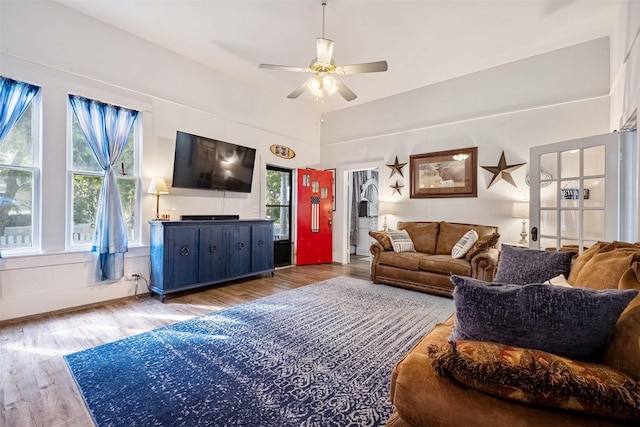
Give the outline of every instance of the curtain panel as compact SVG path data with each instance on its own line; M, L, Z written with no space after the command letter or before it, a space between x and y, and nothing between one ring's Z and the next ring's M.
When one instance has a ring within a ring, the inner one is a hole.
M138 111L128 109L73 95L69 95L70 103L96 160L104 171L104 176L99 198L96 215L96 226L93 243L92 251L97 253L95 276L95 281L118 280L124 276L124 255L128 250L128 241L127 230L114 166L125 148L134 123L139 115Z

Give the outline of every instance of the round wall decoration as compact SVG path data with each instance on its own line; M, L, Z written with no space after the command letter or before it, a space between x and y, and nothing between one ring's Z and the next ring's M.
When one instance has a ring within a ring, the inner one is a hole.
M543 188L547 187L547 186L551 185L551 181L547 181L553 179L552 175L545 171L541 170L540 173L540 187ZM530 186L530 174L527 174L525 179L526 185Z
M277 156L286 159L290 159L296 156L294 150L288 147L274 144L270 146L270 151Z

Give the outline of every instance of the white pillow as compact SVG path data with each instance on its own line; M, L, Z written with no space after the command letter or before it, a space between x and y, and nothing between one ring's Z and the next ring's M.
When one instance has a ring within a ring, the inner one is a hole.
M396 230L389 230L388 234L394 250L396 252L415 252L415 248L410 236L407 231L403 230L400 231Z
M548 280L543 283L553 285L557 286L572 287L567 280L563 274L561 274Z
M464 257L474 244L478 240L479 236L475 230L469 230L456 244L452 249L452 258L458 259Z

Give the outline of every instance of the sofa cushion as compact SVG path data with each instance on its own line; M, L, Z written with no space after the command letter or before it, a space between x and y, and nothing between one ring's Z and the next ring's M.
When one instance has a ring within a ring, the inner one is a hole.
M386 231L375 231L371 230L368 234L373 238L379 242L381 244L385 251L389 251L393 250L393 248L389 235Z
M409 234L414 244L416 251L428 254L435 254L440 224L436 222L399 222L397 226L399 230L406 230Z
M490 342L472 341L461 340L442 346L433 345L429 347L429 358L434 369L441 376L450 376L465 385L506 399L567 409L624 421L636 420L640 418L640 384L625 374L607 366L577 361L540 351Z
M500 237L500 233L492 233L483 236L479 236L478 240L475 243L465 256L465 260L469 261L478 254L496 246Z
M640 294L631 301L618 320L607 344L605 347L601 363L602 363L624 372L637 380L640 380ZM640 263L636 262L621 277L618 284L618 288L623 290L628 289L635 289L640 290Z
M604 247L609 243L606 242L597 242L577 256L572 264L571 268L570 273L567 277L567 279L570 284L574 283L577 276L586 263L590 260L597 251Z
M406 231L402 230L398 231L396 230L389 230L389 238L391 242L394 252L415 252L415 248L412 240L410 236Z
M490 283L459 276L451 276L455 287L453 294L456 311L456 321L451 340L462 340L491 341L550 352L562 356L583 360L593 359L604 344L622 312L632 299L638 294L638 290L611 290L597 291L592 289L551 286L542 283L521 285Z
M379 260L379 264L386 265L412 271L420 271L420 261L425 255L418 252L406 252L398 253L390 251L388 252L385 251L380 254Z
M494 282L515 284L542 283L561 274L568 276L570 271L572 259L574 253L561 251L545 251L521 248L503 244L501 248L500 258L498 264L497 272Z
M474 230L470 230L464 234L460 240L456 243L452 249L451 256L456 259L463 258L479 238L478 233Z
M620 278L623 274L635 261L640 260L640 246L621 242L612 242L596 251L581 268L579 272L574 276L570 282L573 286L586 287L597 289L616 289Z
M454 275L471 276L471 266L469 262L463 259L455 259L448 255L423 255L420 259L419 266L420 270L447 275L456 274Z
M444 221L440 223L440 230L438 236L436 251L435 253L439 255L447 254L450 255L454 246L462 237L466 233L474 227L467 224L448 223Z

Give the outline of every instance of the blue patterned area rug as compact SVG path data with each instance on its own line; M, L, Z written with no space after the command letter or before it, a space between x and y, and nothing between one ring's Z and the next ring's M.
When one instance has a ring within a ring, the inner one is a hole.
M388 397L392 367L438 322L444 321L454 310L452 299L387 286L347 277L339 277L274 295L66 356L66 360L96 424L105 426L382 426L393 410Z

